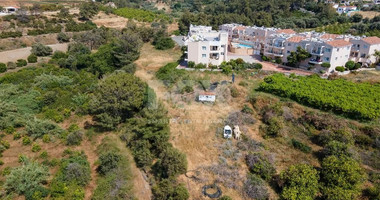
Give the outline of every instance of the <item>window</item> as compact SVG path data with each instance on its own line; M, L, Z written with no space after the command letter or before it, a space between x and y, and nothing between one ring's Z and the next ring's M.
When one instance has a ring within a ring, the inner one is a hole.
M292 53L288 50L287 53L288 54Z
M337 48L337 52L339 52L339 50L341 49Z
M288 46L291 46L293 44L289 43L288 42Z
M335 60L339 59L337 58L339 57L335 57Z
M348 55L345 55L346 58L348 58Z
M364 45L365 50L367 47L368 49L368 45Z
M350 48L350 46L348 46L347 49L348 51Z
M221 52L221 55L224 55L224 52Z
M329 61L331 59L329 57L325 57L324 59L325 61Z
M202 58L206 58L208 56L206 54L202 54Z
M327 48L326 51L327 52L331 52L331 49Z
M207 49L206 46L202 46L202 50L206 50Z

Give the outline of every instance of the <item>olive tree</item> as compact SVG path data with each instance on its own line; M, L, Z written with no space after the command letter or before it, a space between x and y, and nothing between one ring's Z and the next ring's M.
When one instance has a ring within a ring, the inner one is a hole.
M40 43L35 43L37 44L33 44L32 47L31 53L37 56L46 56L51 55L53 51L51 47L47 46L44 45Z

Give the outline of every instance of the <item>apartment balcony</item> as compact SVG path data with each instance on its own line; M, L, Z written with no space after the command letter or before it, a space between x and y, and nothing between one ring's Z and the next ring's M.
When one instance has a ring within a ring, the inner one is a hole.
M285 49L285 46L281 45L274 45L271 47L278 49Z
M277 57L283 57L284 56L283 53L279 52L274 52L273 55Z
M273 55L274 54L273 51L265 51L265 54L269 55Z
M314 64L322 64L323 63L322 59L310 59L309 63Z
M324 52L322 51L312 51L311 54L314 55L319 56L323 56Z

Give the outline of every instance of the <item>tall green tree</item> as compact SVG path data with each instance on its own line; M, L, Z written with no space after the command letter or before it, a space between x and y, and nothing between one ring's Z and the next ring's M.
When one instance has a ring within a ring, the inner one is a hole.
M290 54L287 58L288 62L289 65L294 67L298 67L301 61L306 60L306 59L311 57L311 54L307 51L301 47L299 45L296 52L291 52L291 56Z
M122 72L118 72L107 77L100 81L97 91L94 94L90 103L90 111L94 116L94 120L98 126L107 129L115 129L117 125L123 122L128 118L133 116L133 115L141 110L144 104L145 93L146 91L147 85L139 79L131 74Z

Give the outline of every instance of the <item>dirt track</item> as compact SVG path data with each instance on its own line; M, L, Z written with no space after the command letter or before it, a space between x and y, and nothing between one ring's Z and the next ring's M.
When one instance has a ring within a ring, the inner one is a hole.
M26 47L28 48L24 48L12 50L8 51L0 52L0 62L5 63L10 62L14 62L18 60L19 59L27 59L27 58L31 53L31 47ZM62 44L46 45L52 47L53 51L59 50L62 51L67 51L68 44L66 43Z

